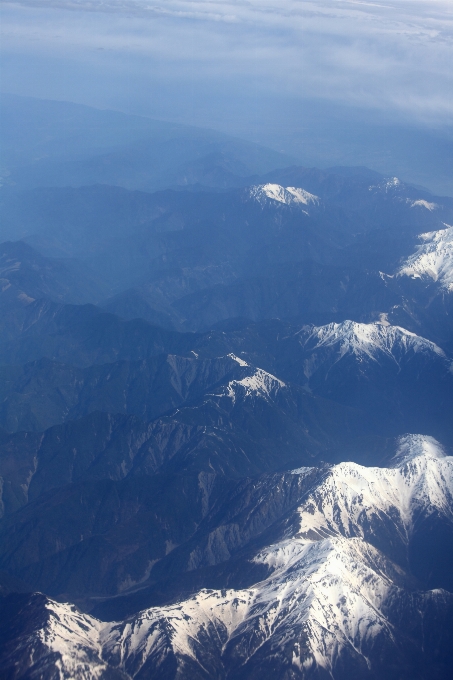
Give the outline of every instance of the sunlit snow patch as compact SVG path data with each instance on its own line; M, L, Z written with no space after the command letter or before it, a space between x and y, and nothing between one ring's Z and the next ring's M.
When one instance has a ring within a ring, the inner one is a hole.
M430 211L436 210L439 206L435 203L426 201L427 200L418 200L414 201L411 201L411 207L422 207Z
M306 467L301 467L294 469L290 471L291 474L304 476L310 473L314 468L312 467L308 467L304 466Z
M441 230L422 234L419 237L422 242L414 254L407 258L401 267L397 272L398 276L409 276L413 278L423 278L428 277L439 283L442 288L449 291L453 291L453 227L445 224L446 228Z
M369 186L369 191L377 190L379 191L383 191L387 193L400 187L401 187L401 181L396 177L390 177L392 178L387 178L378 184Z
M258 397L270 402L280 389L287 387L285 383L276 377L260 368L256 368L252 366L232 353L227 356L234 360L242 369L249 369L249 371L242 371L244 377L231 380L226 385L222 386L219 392L212 394L207 394L206 397L229 397L235 403L238 398L243 398ZM244 373L249 373L249 375L244 375Z
M235 361L241 366L243 367L247 367L249 364L232 353L228 354L228 358L229 357Z

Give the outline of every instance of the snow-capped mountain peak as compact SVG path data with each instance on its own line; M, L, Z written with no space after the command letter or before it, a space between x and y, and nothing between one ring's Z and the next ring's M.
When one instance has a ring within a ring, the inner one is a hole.
M205 396L209 399L213 397L228 397L235 404L237 399L260 398L270 402L280 390L287 385L280 379L260 368L255 367L238 357L233 353L226 355L238 364L238 370L235 372L237 376L221 386L218 392L214 393L209 393Z
M34 609L39 611L39 606L43 605L40 615L41 627L31 635L28 641L31 660L38 672L35 677L45 677L44 670L47 665L47 654L53 659L58 668L55 678L77 678L77 680L101 680L105 675L108 665L102 658L102 651L99 639L99 634L104 624L93 617L81 613L75 606L68 603L61 603L50 600L40 593L35 593L32 597L32 605Z
M250 369L244 377L231 380L218 393L208 396L222 397L227 396L235 403L238 398L243 398L257 397L269 401L276 395L279 390L286 387L286 383L262 369L249 366L247 363L235 357L241 367Z
M295 671L318 666L329 672L333 669L338 655L346 648L359 656L366 655L367 642L379 636L390 642L392 632L381 609L392 589L392 568L375 549L356 539L335 538L309 544L297 539L282 542L258 554L254 562L268 565L272 571L271 576L249 590L201 591L192 598L176 605L144 612L130 623L107 626L103 634L106 656L122 660L122 668L127 668L128 659L134 659L136 672L144 666L151 651L157 667L162 656L175 655L183 677L193 665L211 673L208 677L219 677L223 663L230 665L230 675L234 678L234 670L246 670L249 662L257 659L269 645L274 651L274 657L286 649ZM218 666L213 666L213 660L205 657L202 650L205 646L218 657ZM308 648L301 649L302 639ZM203 664L204 659L209 663L208 669Z
M453 291L453 226L445 224L446 228L437 231L421 234L419 237L421 243L413 254L407 258L400 268L397 273L398 276L409 276L413 278L430 278L439 283L442 288L448 291Z
M398 440L396 453L393 459L393 467L401 467L409 461L421 456L437 459L445 458L447 455L443 446L434 438L430 436L419 434L407 434L399 437Z
M433 438L420 435L407 435L400 440L397 455L389 468L367 468L351 462L341 463L330 468L322 481L299 508L299 536L311 540L339 534L348 537L357 536L369 540L370 527L373 534L386 530L386 523L390 516L404 543L413 530L415 517L421 513L430 514L435 510L438 514L453 520L453 457L446 456L440 444Z
M312 194L301 188L293 187L286 187L276 184L269 183L267 184L254 186L250 188L250 197L261 203L269 199L281 203L288 205L302 205L306 206L310 204L315 204L319 203L319 197Z
M393 361L398 363L400 356L409 352L415 353L426 352L435 354L448 362L446 355L436 344L401 327L380 323L373 323L367 324L349 320L339 323L332 323L319 327L304 327L300 332L301 341L308 350L314 353L318 353L322 350L335 351L335 362L339 361L342 357L348 354L354 355L358 358L366 358L374 362L385 356ZM306 377L309 378L317 368L317 362L308 360L306 364Z

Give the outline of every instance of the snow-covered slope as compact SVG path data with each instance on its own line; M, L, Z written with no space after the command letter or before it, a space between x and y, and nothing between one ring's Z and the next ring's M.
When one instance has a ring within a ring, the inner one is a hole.
M429 458L445 458L446 454L444 449L435 438L429 436L408 434L398 438L398 444L393 463L394 467L400 467L410 461L426 455Z
M345 653L367 669L367 650L374 644L390 648L395 647L394 631L381 610L391 594L399 589L393 582L400 574L375 550L356 539L333 538L311 543L296 539L284 541L257 555L256 561L267 564L272 571L272 576L255 587L245 590L210 591L204 590L185 602L163 608L147 610L131 621L105 628L102 637L106 657L118 659L119 665L134 676L152 659L150 670L158 671L170 654L176 656L180 677L195 677L195 670L205 678L223 677L226 669L228 677L259 677L265 663L273 663L278 677L284 677L285 670L291 670L294 677L305 677L306 672L319 666L335 673L338 658Z
M369 191L375 194L387 194L391 198L395 198L398 202L403 202L413 208L425 209L431 212L442 207L431 201L421 198L417 198L417 193L419 196L419 192L416 192L414 198L414 187L406 184L396 177L389 177L386 178L378 184L369 186Z
M46 678L84 680L99 680L110 677L120 680L122 675L107 675L108 665L103 659L99 636L104 624L92 617L79 612L75 606L67 603L59 603L48 599L40 593L36 593L23 603L24 596L16 596L19 601L18 614L11 626L19 629L19 638L12 644L0 644L0 661L1 671L9 678L21 678L26 674L26 678Z
M250 188L249 193L250 197L261 203L265 203L269 199L283 204L296 206L300 205L319 204L319 198L301 188L291 187L284 187L280 185L268 183L268 184L254 186Z
M436 357L445 363L446 367L451 365L444 352L434 343L402 328L381 323L359 323L350 320L339 323L332 323L319 327L304 327L300 332L300 340L307 352L311 355L305 362L305 374L308 379L326 360L330 364L337 364L344 356L353 356L360 362L367 361L377 363L390 360L397 368L401 363L402 359L406 361L413 356L422 354L429 357Z
M423 199L419 199L414 201L407 199L409 203L412 208L423 208L431 212L435 210L439 207L437 203L427 201Z
M398 276L409 276L413 278L430 278L439 283L440 287L445 290L451 292L453 291L453 226L445 225L445 229L427 233L420 235L421 244L417 249L415 253L408 257L397 272Z
M447 457L442 448L434 438L418 435L408 435L400 439L397 453L392 468L366 468L350 462L341 463L331 468L325 479L299 508L300 523L298 535L309 538L323 538L331 535L358 536L372 542L375 536L384 531L392 533L396 528L394 539L407 543L414 528L414 518L435 512L453 523L453 457ZM389 517L393 526L389 531Z
M74 611L70 606L47 601L46 608L52 613L39 636L48 651L48 664L59 662L60 677L85 678L84 661L89 653L95 658L94 671L101 672L103 662L132 678L159 677L178 678L333 678L388 678L388 658L393 658L405 680L417 677L418 667L425 668L420 678L432 677L434 667L441 680L448 678L448 667L436 666L435 655L447 654L448 634L440 639L434 626L443 626L444 617L453 616L453 595L443 590L414 591L405 572L405 565L380 546L385 533L385 544L398 556L396 544L409 545L416 525L423 517L434 515L453 524L453 457L446 456L441 446L430 437L410 434L400 439L396 457L389 468L365 468L349 462L326 468L279 528L280 538L248 559L267 568L267 577L246 589L204 590L176 604L148 609L123 622L103 623ZM32 636L21 640L21 653L33 645ZM307 475L307 469L292 471L289 475Z
M157 670L169 654L176 658L182 676L190 677L197 667L201 677L231 677L267 677L266 664L272 663L278 677L307 677L319 667L333 677L343 677L341 669L350 665L361 671L361 677L383 677L386 669L375 650L398 656L404 632L398 629L391 610L394 605L412 612L415 601L419 620L433 599L440 606L447 601L452 604L452 596L442 591L413 594L406 590L404 571L367 540L370 529L375 532L379 522L392 524L405 543L409 542L415 516L437 510L453 521L453 458L443 455L440 446L431 439L418 436L400 441L400 448L412 448L412 458L391 469L367 468L345 462L328 470L324 478L297 509L298 523L290 522L280 541L259 552L253 559L269 568L269 577L247 590L202 591L190 599L172 606L147 610L131 621L106 627L102 634L106 658L115 658L121 667L134 675L152 659L151 668Z
M305 335L305 344L309 345L314 348L338 346L341 353L350 352L357 356L365 355L374 360L380 352L390 356L395 356L396 352L411 350L415 352L427 352L434 353L440 356L445 356L444 352L432 342L400 327L381 323L359 323L349 320L339 323L332 323L319 327L312 326L309 333Z
M268 401L275 397L279 390L286 387L285 383L263 369L250 366L248 363L232 354L228 356L236 361L243 370L243 377L229 381L228 384L222 386L218 393L207 396L222 397L229 397L235 403L237 399L258 398L264 399Z

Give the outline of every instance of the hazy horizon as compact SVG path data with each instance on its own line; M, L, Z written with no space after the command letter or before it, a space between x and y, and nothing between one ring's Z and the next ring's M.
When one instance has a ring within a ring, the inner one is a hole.
M265 118L278 119L278 104L303 112L308 102L356 110L375 119L412 124L451 125L453 106L451 96L452 73L450 64L453 18L449 3L443 0L393 0L385 4L336 0L313 2L302 0L264 1L168 0L164 6L142 0L96 2L92 0L14 0L2 3L2 90L24 95L64 100L188 123L225 126L228 118L238 128L263 124Z

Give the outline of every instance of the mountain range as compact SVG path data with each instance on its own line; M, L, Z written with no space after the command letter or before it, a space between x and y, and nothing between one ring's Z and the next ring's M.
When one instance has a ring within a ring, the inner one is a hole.
M207 586L192 596L172 604L151 607L120 621L105 622L40 594L12 594L3 599L2 612L13 623L1 656L3 668L14 677L60 674L64 677L131 678L157 677L226 678L320 678L324 677L373 678L446 678L451 667L453 599L451 593L452 554L438 548L427 553L427 541L432 548L432 530L435 525L437 541L452 537L453 461L431 437L410 436L400 439L389 467L374 468L345 463L321 468L303 467L243 485L217 510L215 518L208 516L197 532L198 536L176 561L187 574L205 567ZM172 553L165 572L172 574L175 560ZM221 579L227 587L218 588L219 565L223 565Z
M75 107L67 156L60 152L69 105L33 102L30 130L10 114L11 144L5 148L9 172L0 191L0 610L0 669L5 679L214 679L229 678L446 680L451 677L453 640L453 199L362 167L304 168L276 152L215 133L138 119L127 130L122 115ZM97 162L87 171L97 143ZM155 158L155 178L146 169Z

